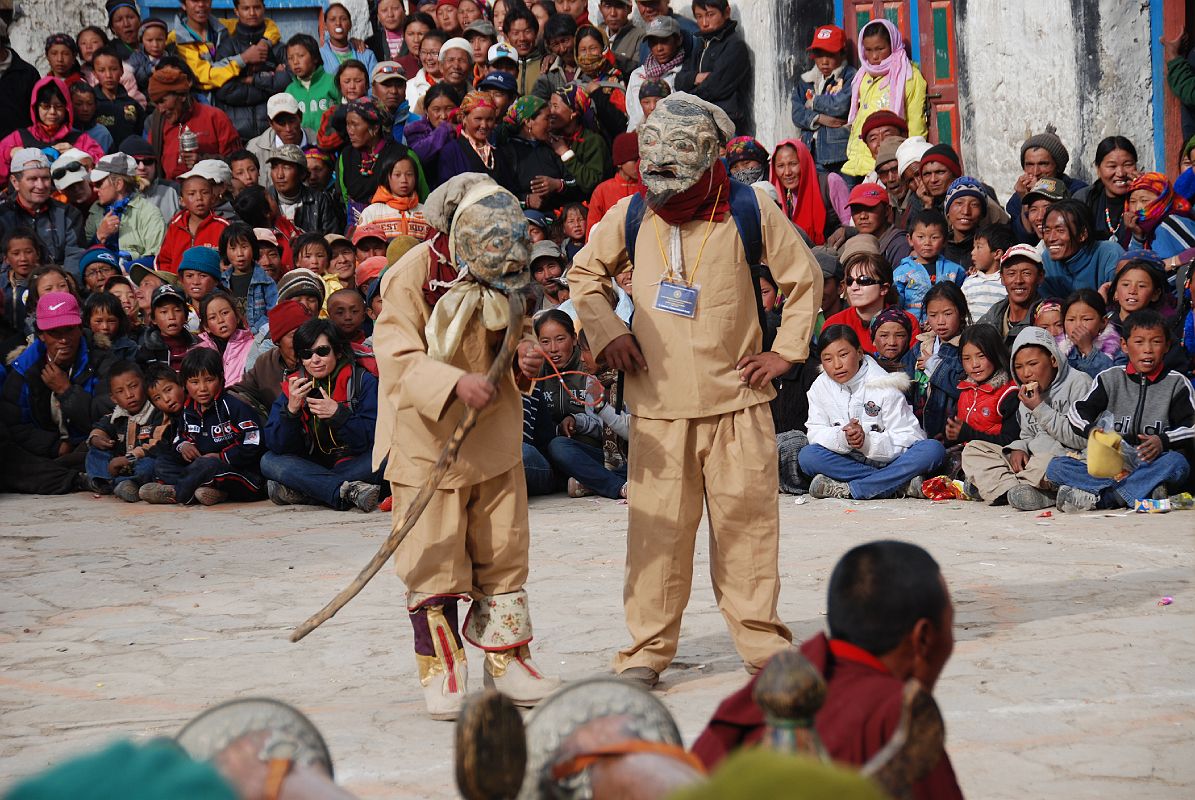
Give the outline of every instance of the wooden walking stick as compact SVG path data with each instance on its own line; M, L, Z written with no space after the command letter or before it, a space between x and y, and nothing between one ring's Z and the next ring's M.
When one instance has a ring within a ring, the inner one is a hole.
M340 609L356 596L389 559L414 526L457 455L465 437L475 425L480 412L472 408L468 408L451 435L438 460L421 489L408 507L401 526L393 530L374 556L354 580L317 613L311 616L294 631L290 638L291 642L298 642L337 613ZM522 329L524 313L524 300L516 290L506 292L509 308L509 321L499 350L486 375L490 383L496 386L510 367Z

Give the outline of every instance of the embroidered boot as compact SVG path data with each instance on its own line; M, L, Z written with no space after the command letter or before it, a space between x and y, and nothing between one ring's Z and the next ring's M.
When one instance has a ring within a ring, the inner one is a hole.
M467 616L463 632L466 640L485 651L484 680L486 688L494 688L508 696L514 704L526 707L533 706L561 686L559 679L547 676L532 662L528 645L533 637L526 592L521 590L516 592L484 597L474 601Z
M431 718L437 720L455 720L467 691L467 662L458 630L457 602L460 597L456 595L413 595L409 600L409 612L414 631L414 644L419 675L428 712Z

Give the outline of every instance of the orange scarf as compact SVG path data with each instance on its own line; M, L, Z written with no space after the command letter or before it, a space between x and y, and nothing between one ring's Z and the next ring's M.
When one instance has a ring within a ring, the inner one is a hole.
M419 198L417 193L407 197L397 196L391 193L389 189L380 185L371 199L373 203L383 203L396 210L402 212L408 212L415 208L419 203Z

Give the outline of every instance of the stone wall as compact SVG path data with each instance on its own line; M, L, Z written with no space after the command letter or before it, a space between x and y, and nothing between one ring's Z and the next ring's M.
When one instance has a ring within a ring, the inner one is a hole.
M1019 172L1019 147L1027 136L1054 125L1071 152L1070 174L1092 180L1095 146L1108 135L1125 135L1136 144L1143 168L1153 166L1152 81L1148 3L1115 0L955 0L961 77L960 92L963 123L963 159L967 169L992 184L1003 198L1010 192Z

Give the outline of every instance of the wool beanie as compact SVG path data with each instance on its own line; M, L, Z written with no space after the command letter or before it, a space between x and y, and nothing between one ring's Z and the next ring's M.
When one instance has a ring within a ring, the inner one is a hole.
M297 297L306 295L318 298L321 307L324 303L326 290L324 282L320 276L312 270L304 268L296 268L283 275L278 284L279 302Z
M634 132L628 132L617 135L614 139L612 147L612 158L613 164L616 168L627 162L639 159L638 135Z
M1061 140L1056 134L1052 126L1047 126L1046 131L1029 137L1021 146L1020 155L1021 166L1024 166L1025 157L1028 149L1039 148L1046 150L1054 160L1059 176L1065 172L1069 161L1069 152Z
M952 147L947 144L937 144L929 148L920 159L922 167L930 163L938 163L943 165L956 176L961 176L963 172L960 159Z
M987 196L981 183L972 177L962 176L951 183L945 196L944 211L948 212L950 207L955 201L964 197L972 197L977 199L986 215Z
M305 307L301 304L294 300L286 300L279 303L268 312L269 336L276 346L288 333L293 331L312 318Z
M870 132L879 127L888 126L897 128L901 136L907 136L909 132L908 122L902 117L888 109L882 109L872 113L863 124L860 137L865 140Z

